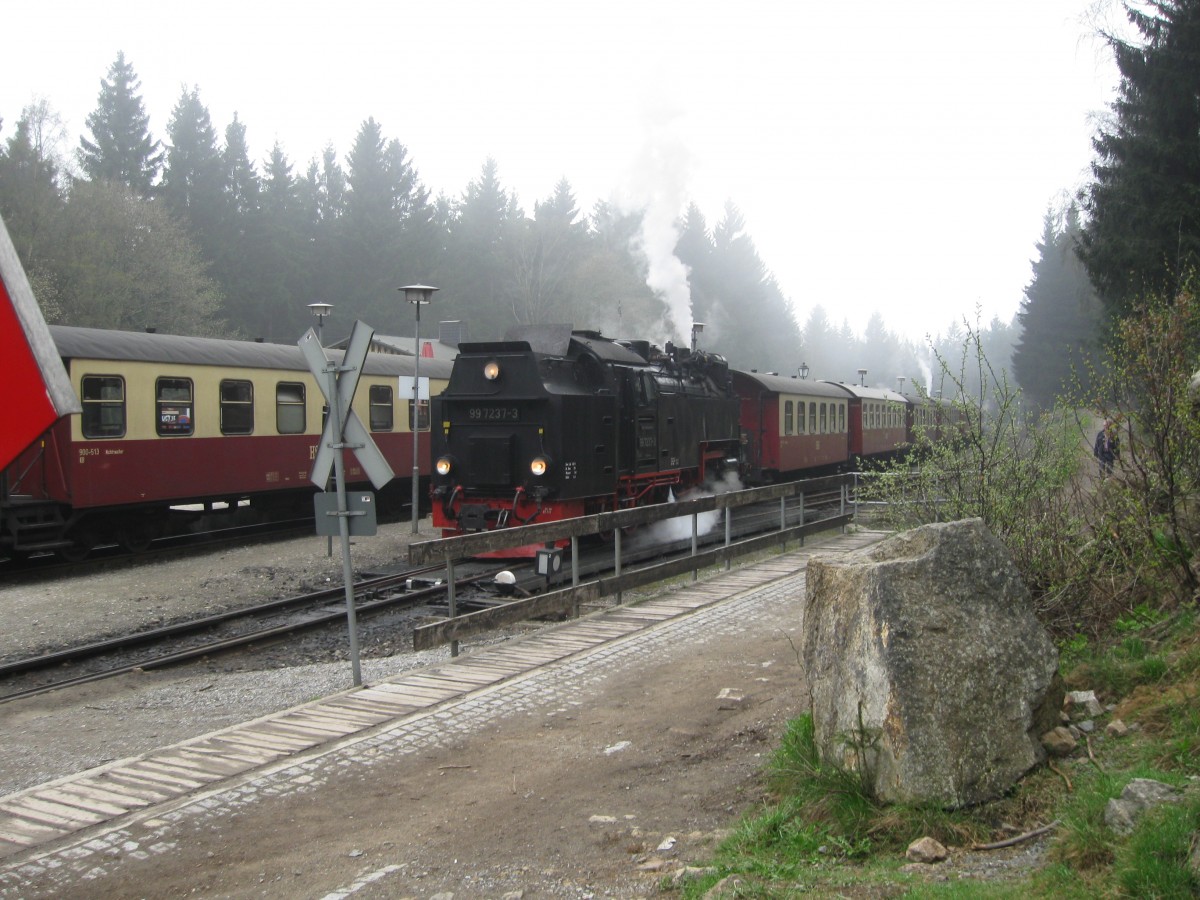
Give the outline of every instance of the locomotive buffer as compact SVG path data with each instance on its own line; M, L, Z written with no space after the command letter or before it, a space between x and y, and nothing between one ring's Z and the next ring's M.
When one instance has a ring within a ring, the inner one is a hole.
M355 493L352 500L347 497L343 450L352 449L376 490L380 489L395 477L392 469L351 406L374 331L361 321L355 321L341 365L327 359L316 333L311 329L297 342L325 398L329 411L309 479L321 489L328 483L331 466L335 474L336 494L333 498L323 491L315 495L315 510L318 534L333 534L327 525L335 517L341 541L351 660L354 687L362 685L350 550L350 535L375 535L374 494Z

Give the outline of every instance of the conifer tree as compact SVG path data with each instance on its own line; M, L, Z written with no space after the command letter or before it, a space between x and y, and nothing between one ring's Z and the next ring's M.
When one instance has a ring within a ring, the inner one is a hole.
M1080 252L1090 277L1111 315L1128 314L1137 298L1147 292L1173 294L1200 260L1200 79L1200 0L1147 0L1136 7L1126 2L1126 13L1144 41L1137 45L1114 35L1106 35L1122 76L1113 124L1095 138L1094 182L1083 193L1088 220L1083 229Z
M78 155L79 161L85 175L92 181L110 181L125 185L141 197L148 197L158 175L162 160L161 145L150 136L149 121L139 94L140 82L123 53L119 52L116 60L109 69L107 80L102 79L97 108L85 120L92 139L81 137Z
M1085 390L1090 382L1089 374L1099 359L1103 310L1075 251L1081 228L1078 208L1072 205L1067 212L1065 224L1059 229L1051 212L1045 215L1043 234L1037 246L1039 258L1033 262L1033 276L1017 316L1020 332L1012 357L1013 374L1026 397L1040 408L1050 408L1058 398L1066 397L1077 385Z

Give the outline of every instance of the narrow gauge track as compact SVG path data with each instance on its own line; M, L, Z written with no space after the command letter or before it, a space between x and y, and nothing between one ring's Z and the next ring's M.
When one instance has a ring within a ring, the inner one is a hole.
M347 616L344 601L343 585L314 592L280 599L94 643L0 664L0 679L27 678L52 667L70 664L81 666L134 651L145 646L183 640L237 622L284 615L284 623L253 627L240 633L206 640L202 643L30 687L0 696L0 704L140 670L158 669L313 629L343 623ZM404 572L374 577L355 583L356 613L361 617L403 606L413 606L444 596L446 589L443 583L407 591L408 580L437 572L439 567L427 567ZM465 588L495 575L494 571L465 575L456 585Z
M298 595L33 657L0 664L0 679L24 678L63 664L83 665L151 645L180 640L239 621L286 615L289 620L164 653L1 694L0 704L137 671L158 669L300 633L307 630L345 623L344 588L340 586ZM355 584L356 614L363 618L403 606L424 604L445 609L446 585L435 577L445 570L440 564L366 579ZM637 535L623 555L625 566L689 551L690 538L669 537L648 543ZM736 520L732 536L740 537L769 531L779 526L778 510L769 503ZM587 577L611 572L611 548L597 548L581 558L581 574ZM501 565L461 577L456 583L456 593L493 578L498 570L510 566ZM815 496L805 505L805 513L815 513L819 506L838 504L837 494L819 498ZM714 526L698 537L698 544L707 545L723 541L723 529ZM409 581L426 575L437 582L430 586L407 591ZM787 524L800 524L800 509L788 509ZM459 597L460 606L466 609L480 601L465 594ZM523 583L536 589L541 581L535 578ZM570 576L565 571L555 586Z

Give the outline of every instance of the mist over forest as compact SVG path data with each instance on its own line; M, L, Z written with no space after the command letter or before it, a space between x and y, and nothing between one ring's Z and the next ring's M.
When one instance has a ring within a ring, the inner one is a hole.
M838 297L785 297L734 202L710 223L693 202L679 208L623 208L604 200L583 211L566 176L549 196L528 200L507 189L495 159L482 159L479 172L456 196L434 195L421 181L418 160L374 118L364 120L344 153L331 144L306 163L294 162L278 142L261 161L249 158L248 124L235 117L218 131L197 87L184 87L162 132L148 120L134 63L120 53L102 78L96 106L82 135L67 135L50 99L31 102L12 123L0 118L0 208L48 321L73 325L293 342L313 324L309 303L333 304L324 332L334 342L359 318L383 334L411 336L415 322L396 288L415 282L440 288L423 318L423 336L435 336L438 322L454 321L469 341L500 339L511 326L563 322L616 337L688 344L697 322L699 346L725 355L734 367L905 390L940 392L939 367L963 375L957 390L972 390L1023 368L1031 385L1044 365L1057 365L1047 398L1095 351L1100 306L1072 249L1081 227L1074 202L1048 211L1021 312L1009 322L967 316L916 343L892 329L906 313L879 297L894 322L876 312L859 334L838 316ZM1068 297L1083 321L1050 358L1032 341L1030 327L1052 328L1031 298L1061 311Z

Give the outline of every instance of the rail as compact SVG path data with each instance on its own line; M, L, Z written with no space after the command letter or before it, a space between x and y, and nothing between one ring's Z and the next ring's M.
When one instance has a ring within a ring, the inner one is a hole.
M581 603L594 602L605 596L620 595L625 591L690 572L695 580L700 569L715 565L729 566L734 558L795 540L802 542L806 535L845 526L855 518L850 509L850 491L855 482L854 475L846 474L773 485L694 499L617 511L547 523L527 525L409 544L408 558L411 565L445 562L450 617L413 630L414 650L428 649L449 642L455 656L460 639L518 621L548 615L577 614ZM455 560L486 553L539 544L551 544L569 538L571 585L492 608L458 617L453 587ZM687 517L692 521L691 555L622 572L622 532L633 527ZM780 503L779 529L737 542L732 540L733 509L776 500ZM613 574L580 584L578 541L581 537L610 534L613 538ZM698 516L715 511L723 512L725 532L723 545L703 552L699 550ZM837 514L805 521L805 495L836 493L839 497ZM788 525L788 513L799 516L800 524ZM788 502L800 501L789 510Z

